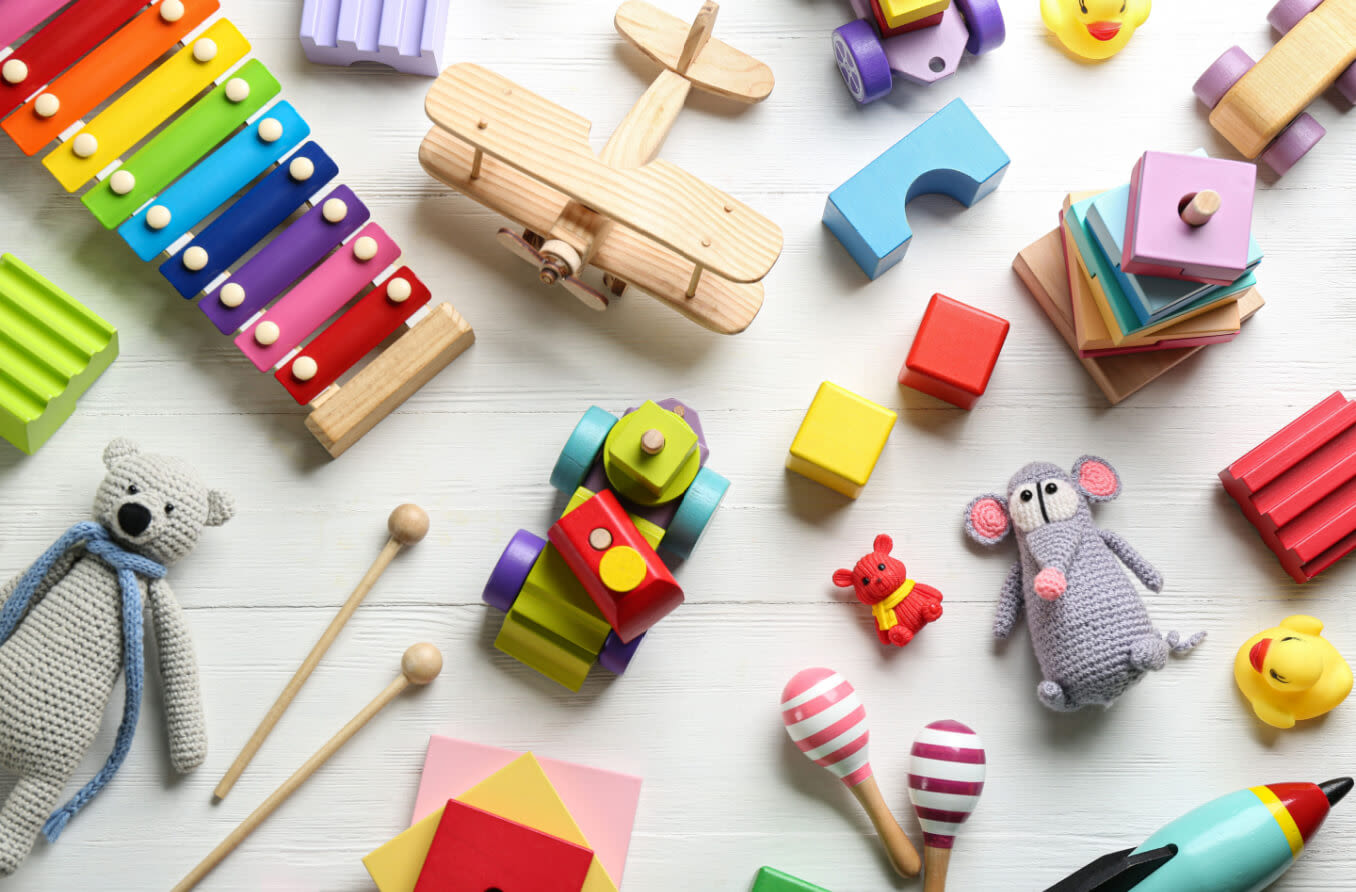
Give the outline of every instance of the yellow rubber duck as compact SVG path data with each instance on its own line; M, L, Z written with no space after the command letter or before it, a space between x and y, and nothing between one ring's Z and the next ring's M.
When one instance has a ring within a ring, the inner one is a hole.
M1348 696L1353 686L1352 670L1333 645L1321 636L1323 622L1311 616L1295 615L1284 619L1280 626L1262 632L1247 640L1237 652L1234 668L1236 682L1260 719L1276 728L1291 728L1295 722L1323 715L1337 706Z
M1048 29L1055 34L1068 51L1085 60L1101 61L1112 57L1125 47L1135 32L1149 18L1152 0L1041 0L1041 15Z

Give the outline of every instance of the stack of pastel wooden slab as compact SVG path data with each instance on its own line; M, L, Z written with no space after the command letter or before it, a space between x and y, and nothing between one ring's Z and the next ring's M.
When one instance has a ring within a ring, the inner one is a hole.
M1058 228L1019 253L1013 267L1110 402L1116 404L1206 346L1233 340L1246 320L1264 305L1253 273L1263 256L1250 230L1256 170L1252 164L1209 158L1201 151L1190 156L1148 151L1135 166L1130 183L1108 191L1072 193L1065 198Z
M247 59L251 46L228 19L210 22L219 0L26 0L0 6L0 48L9 47L0 70L0 117L3 128L27 156L53 146L42 162L67 192L82 192L81 201L105 228L116 229L139 259L155 263L175 291L196 305L260 372L272 373L297 403L311 408L305 424L333 457L344 452L473 342L472 329L448 303L429 308L431 292L400 260L401 250L349 187L335 183L339 167L310 135L310 126L287 101L276 101L281 86L261 61ZM370 361L339 385L370 354Z
M479 892L490 888L531 889L535 892L615 892L620 886L642 784L637 777L435 735L430 742L411 827L365 857L363 862L381 892Z

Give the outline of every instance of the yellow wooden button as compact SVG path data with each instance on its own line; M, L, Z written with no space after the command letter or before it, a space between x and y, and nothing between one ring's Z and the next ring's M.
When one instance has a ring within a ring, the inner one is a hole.
M600 563L599 571L601 580L610 590L623 593L634 590L645 578L647 570L645 560L634 548L627 546L618 546L605 553Z

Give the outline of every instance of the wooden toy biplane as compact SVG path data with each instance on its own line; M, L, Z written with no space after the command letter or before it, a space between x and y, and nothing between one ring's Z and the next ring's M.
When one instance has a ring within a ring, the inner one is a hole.
M730 196L672 164L656 158L692 87L746 104L760 101L770 94L775 79L767 65L710 36L719 6L707 1L691 25L638 0L621 5L614 21L619 32L664 69L626 116L597 156L589 145L591 122L479 66L463 62L444 71L426 96L426 111L435 125L421 144L420 162L433 177L513 220L524 231L499 230L498 240L513 253L537 267L543 284L559 284L590 307L602 310L629 285L650 294L706 328L729 335L746 329L764 301L761 281L781 254L782 234L778 226ZM587 265L604 272L602 291L580 279Z

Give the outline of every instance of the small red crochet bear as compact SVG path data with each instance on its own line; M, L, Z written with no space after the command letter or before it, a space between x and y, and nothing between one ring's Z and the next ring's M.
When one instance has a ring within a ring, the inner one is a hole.
M882 534L875 538L872 552L859 560L854 570L838 569L833 575L833 583L840 588L854 588L857 599L870 607L876 621L878 636L883 644L906 646L924 626L942 617L942 593L935 588L906 578L907 571L904 563L889 555L894 543L889 536Z

